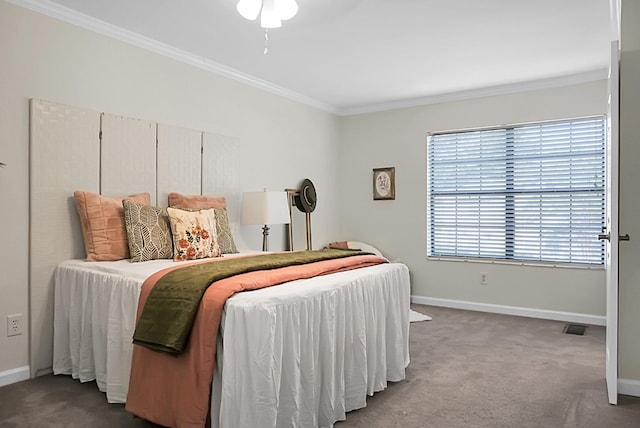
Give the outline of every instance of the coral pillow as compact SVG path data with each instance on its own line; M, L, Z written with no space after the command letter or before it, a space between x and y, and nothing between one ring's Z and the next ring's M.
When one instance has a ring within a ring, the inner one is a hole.
M189 211L168 207L167 211L173 236L174 256L175 261L191 260L221 256L217 235L214 209L210 209L195 211Z
M183 195L172 191L168 196L169 207L174 207L179 206L184 208L199 209L222 208L226 208L226 199L223 197L215 197L199 195Z
M122 202L125 199L147 205L150 205L150 196L147 192L125 197L121 196L109 197L86 191L75 191L74 196L76 207L80 218L88 261L114 261L129 258L129 249Z

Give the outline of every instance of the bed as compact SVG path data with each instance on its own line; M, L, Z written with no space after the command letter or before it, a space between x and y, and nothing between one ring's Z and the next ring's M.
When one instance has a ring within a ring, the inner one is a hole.
M39 100L30 100L30 288L30 365L32 376L49 373L70 375L84 382L94 380L109 402L127 403L137 306L144 280L159 270L181 263L166 259L132 262L123 256L117 261L85 261L89 253L83 240L83 225L73 195L79 189L99 195L138 195L140 204L165 208L171 191L189 195L215 195L225 202L231 236L238 232L240 196L238 155L240 143L236 137L178 127ZM379 265L303 280L234 295L226 303L219 330L210 332L217 342L216 369L206 393L212 427L330 426L347 412L366 405L366 396L385 388L388 381L401 381L409 362L408 345L409 272L405 264L387 263ZM190 426L173 421L166 426Z
M345 412L366 406L366 396L385 389L388 381L399 381L405 378L405 369L409 362L408 339L409 275L405 264L386 263L380 265L303 280L234 295L227 301L218 338L217 366L211 392L211 422L214 427L332 426L335 421L345 419ZM169 260L157 260L141 263L70 260L59 264L55 274L54 373L71 375L81 381L95 380L110 402L126 402L132 349L131 338L133 333L140 286L147 276L173 263Z

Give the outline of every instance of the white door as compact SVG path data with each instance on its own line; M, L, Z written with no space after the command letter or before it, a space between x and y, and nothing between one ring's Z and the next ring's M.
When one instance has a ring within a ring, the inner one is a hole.
M618 356L618 247L619 240L618 209L619 184L618 180L619 158L619 42L614 40L611 44L611 55L609 73L609 92L607 130L607 145L606 210L607 214L606 225L609 239L605 240L606 298L606 376L609 404L617 404Z

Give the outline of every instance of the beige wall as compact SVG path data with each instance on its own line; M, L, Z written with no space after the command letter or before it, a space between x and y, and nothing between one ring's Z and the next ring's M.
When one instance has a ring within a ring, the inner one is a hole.
M377 246L391 258L406 261L412 272L412 295L418 296L603 316L605 312L605 287L603 270L555 268L426 260L426 134L431 132L591 115L606 114L607 90L606 80L574 86L490 97L346 117L342 119L340 153L341 185L341 229L346 239L370 242ZM372 201L372 168L394 166L396 170L396 201ZM481 286L478 281L481 272L487 272L488 284Z
M620 243L619 299L619 378L640 381L640 311L637 306L640 301L640 198L638 193L640 178L640 3L635 0L622 0L622 29L620 75L620 235L629 234L632 240Z
M314 248L336 239L336 195L337 118L333 115L114 40L0 1L0 148L0 160L8 165L0 171L0 222L6 225L0 248L0 372L28 365L28 336L5 337L6 315L22 313L28 322L28 244L29 190L28 99L35 98L238 137L240 144L240 187L244 190L278 190L299 185L304 177L314 180L319 196L319 205L313 216ZM260 226L242 226L240 239L249 247L259 249L261 244ZM273 227L270 240L272 250L284 248L284 232L282 227ZM304 217L296 212L296 248L304 248Z
M31 97L238 137L241 142L241 187L246 190L293 188L304 176L314 180L321 200L313 217L314 248L337 238L367 241L382 248L391 258L404 261L412 268L413 295L598 315L604 315L604 275L602 271L427 261L425 257L425 144L426 132L606 113L606 81L561 88L339 118L333 115L78 28L0 1L0 106L0 161L8 163L0 172L0 221L7 226L0 250L0 372L28 365L28 335L6 338L4 332L6 315L18 313L28 315L28 101ZM632 287L621 286L621 375L640 380L637 364L640 352L631 333L639 321L624 298L639 300ZM395 201L371 201L371 167L396 166L397 196ZM250 247L260 247L260 227L244 227L240 238ZM272 249L283 247L284 233L276 227L270 236ZM296 217L296 248L304 248L302 217ZM488 272L489 285L478 286L479 272ZM622 131L623 164L630 175L637 167L624 162L624 130ZM632 284L640 273L628 271L625 283ZM627 252L627 264L637 264Z

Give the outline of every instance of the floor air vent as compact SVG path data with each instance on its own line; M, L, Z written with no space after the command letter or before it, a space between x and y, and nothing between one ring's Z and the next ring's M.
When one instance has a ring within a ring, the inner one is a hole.
M584 335L585 331L587 327L583 325L573 324L566 324L563 330L563 333L577 335Z

